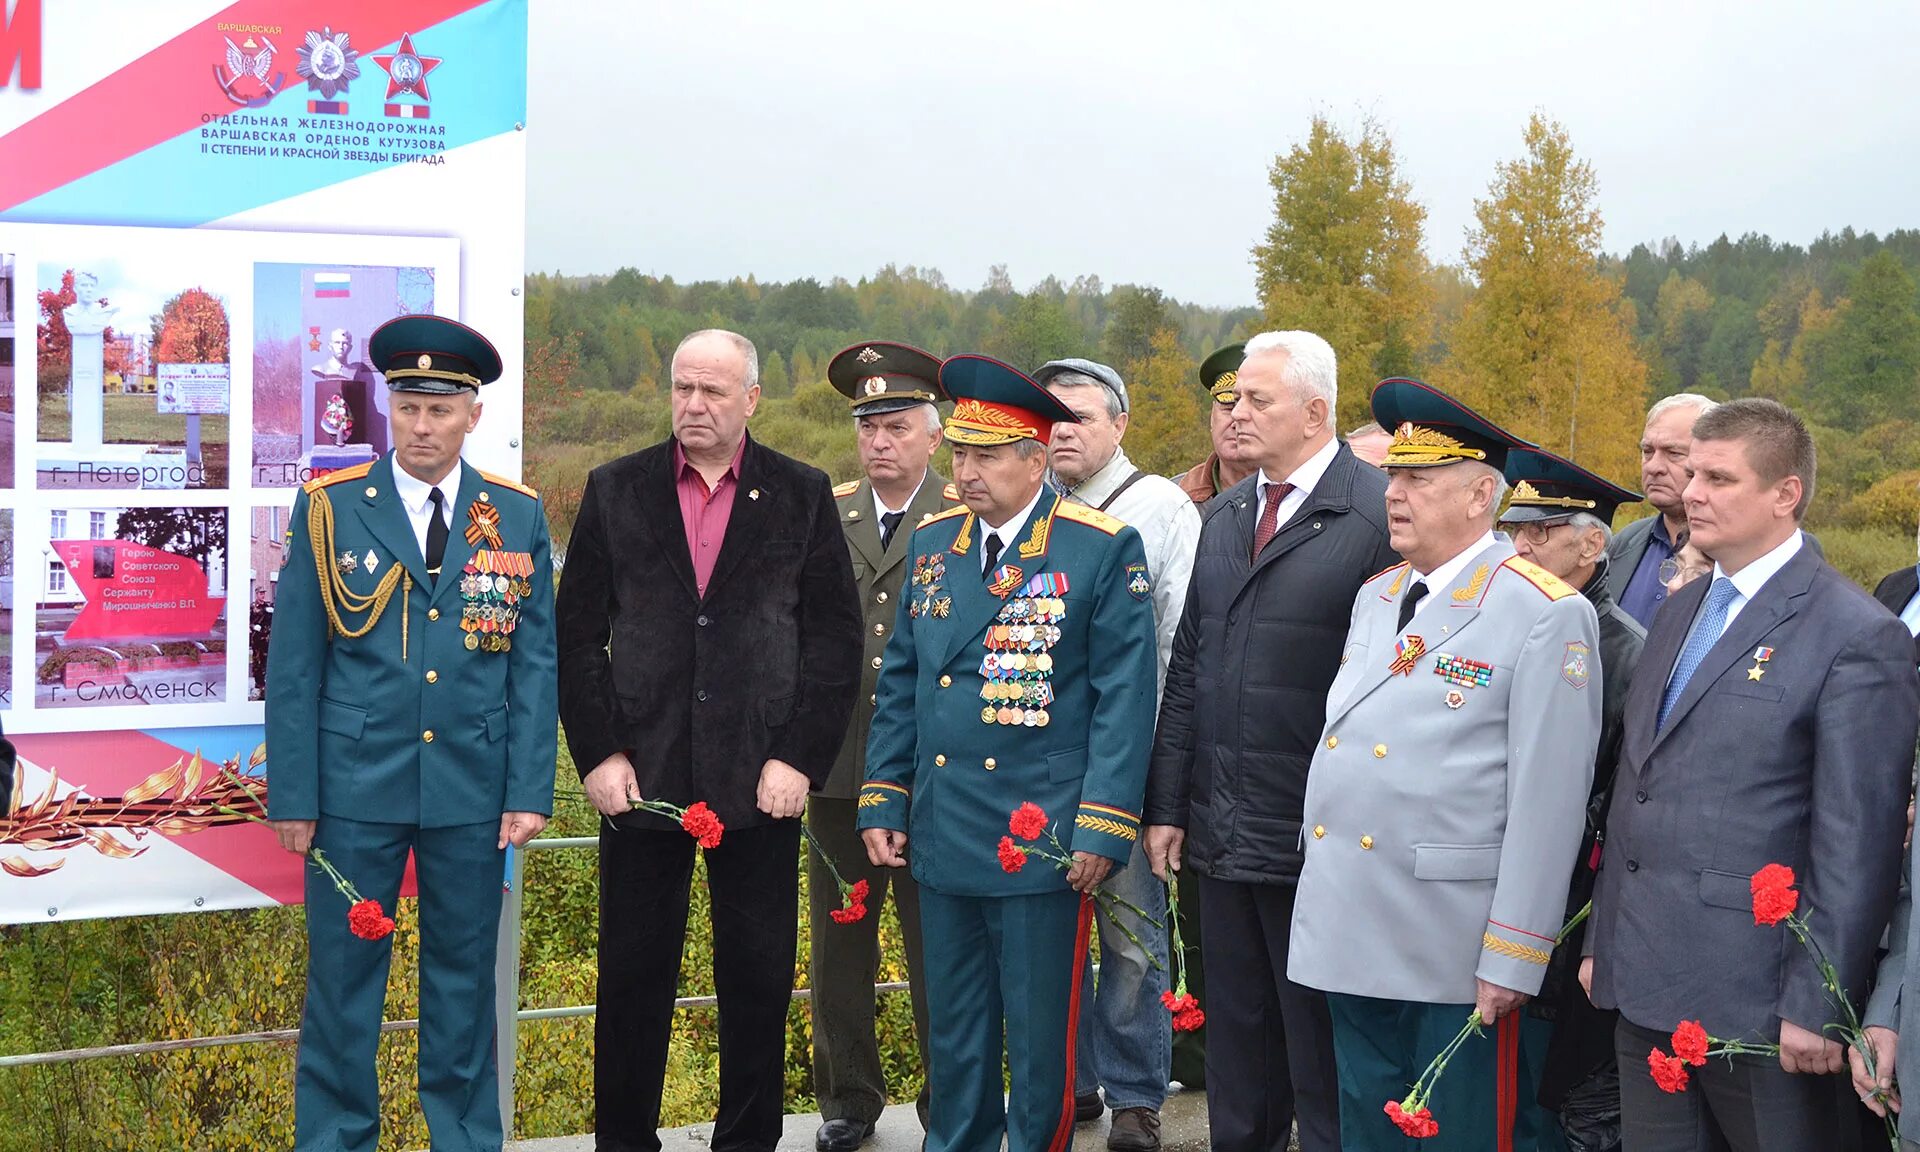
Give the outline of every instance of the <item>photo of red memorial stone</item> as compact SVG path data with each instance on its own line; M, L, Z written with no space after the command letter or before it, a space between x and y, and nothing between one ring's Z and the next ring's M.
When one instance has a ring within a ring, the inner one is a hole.
M226 532L224 509L130 509L92 521L96 527L114 521L116 536L48 540L48 579L36 617L36 707L133 705L156 706L213 703L226 699L227 674L225 572Z

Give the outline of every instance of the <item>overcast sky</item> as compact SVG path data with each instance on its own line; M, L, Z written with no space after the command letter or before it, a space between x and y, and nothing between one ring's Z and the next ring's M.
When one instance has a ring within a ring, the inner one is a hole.
M1020 2L590 3L532 0L528 224L530 269L606 273L624 265L676 279L858 277L889 263L938 267L955 287L976 288L999 262L1022 289L1048 274L1154 284L1183 299L1217 305L1254 303L1248 251L1270 220L1266 165L1303 135L1317 110L1350 127L1369 112L1389 129L1427 219L1428 254L1452 262L1496 164L1519 154L1526 117L1536 108L1561 121L1597 172L1610 250L1670 235L1689 243L1753 231L1804 244L1826 229L1920 227L1920 99L1915 93L1920 4L1622 3L1586 6L1351 2Z

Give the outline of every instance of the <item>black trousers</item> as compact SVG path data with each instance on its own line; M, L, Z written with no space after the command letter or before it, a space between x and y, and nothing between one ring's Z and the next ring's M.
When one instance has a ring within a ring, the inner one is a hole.
M1773 1056L1714 1057L1705 1066L1688 1068L1690 1083L1684 1091L1670 1094L1657 1087L1648 1070L1648 1053L1656 1047L1671 1053L1671 1034L1641 1027L1623 1018L1616 1032L1616 1053L1621 1072L1622 1141L1625 1152L1828 1152L1860 1146L1851 1108L1847 1111L1848 1131L1841 1131L1841 1107L1850 1095L1847 1074L1814 1076L1786 1073Z
M1208 996L1205 1071L1211 1147L1217 1152L1285 1152L1297 1117L1302 1152L1339 1152L1339 1107L1331 1019L1324 994L1287 979L1287 958L1296 888L1292 885L1239 883L1199 877L1200 912L1208 945L1203 958Z
M657 1132L688 913L695 841L683 832L603 828L601 837L597 1016L595 1030L596 1148L603 1152L657 1152L662 1147ZM795 972L800 822L784 821L725 832L720 846L706 852L718 1013L720 1094L712 1152L772 1152L782 1133L786 1023Z

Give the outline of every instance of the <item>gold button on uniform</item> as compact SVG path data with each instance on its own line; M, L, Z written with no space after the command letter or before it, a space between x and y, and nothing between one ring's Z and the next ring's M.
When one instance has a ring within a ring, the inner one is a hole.
M937 754L934 759L936 766L944 766L946 763L946 757L942 754Z
M950 687L952 682L950 675L942 675L939 680L939 686L943 688Z
M427 683L432 684L437 683L438 676L436 670L429 670L424 677Z
M436 608L430 608L427 614L429 621L436 621L439 617L439 610Z
M433 731L429 729L424 731L422 737L423 741L430 744L434 739L434 735Z
M365 496L370 499L377 497L378 493L378 488L370 486L365 489Z
M1376 744L1372 752L1376 758L1384 758L1388 750L1386 744Z
M1327 748L1331 750L1337 748L1339 740L1337 736L1329 735L1325 743Z
M885 624L875 624L873 630L875 635L885 635Z
M877 693L870 695L870 704L877 706Z
M1369 835L1363 835L1360 839L1360 846L1365 850L1371 850L1374 845L1374 839Z
M984 762L985 770L992 771L997 768L997 763L994 757L987 757Z
M1315 839L1319 839L1325 836L1326 831L1323 825L1316 825L1311 832Z
M876 594L876 601L883 604L888 602L889 596L886 591L881 591Z
M883 658L876 656L871 660L871 666L876 669L881 669L883 662Z

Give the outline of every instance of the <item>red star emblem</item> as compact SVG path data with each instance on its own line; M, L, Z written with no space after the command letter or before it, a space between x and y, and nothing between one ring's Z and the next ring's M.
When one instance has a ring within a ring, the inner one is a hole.
M442 63L442 58L424 57L416 53L409 34L403 34L397 53L381 55L374 55L371 59L390 75L385 99L390 100L403 93L415 94L423 101L430 100L427 76Z

